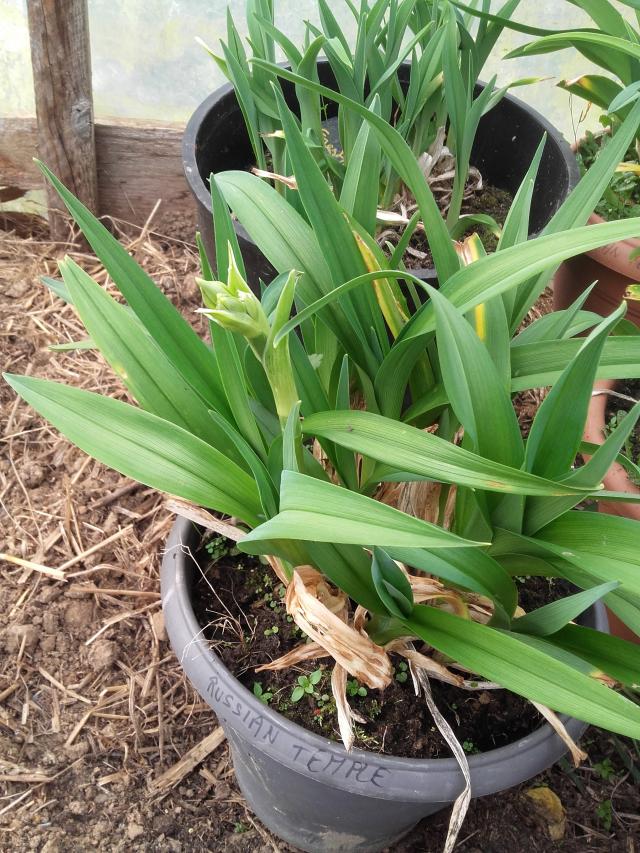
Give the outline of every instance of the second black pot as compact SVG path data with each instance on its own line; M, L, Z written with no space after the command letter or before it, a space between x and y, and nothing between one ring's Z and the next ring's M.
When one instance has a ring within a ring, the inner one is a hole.
M556 128L542 116L522 101L508 95L481 120L474 144L471 161L480 171L486 183L515 194L524 177L543 134L548 135L533 194L530 233L535 234L543 228L579 180L579 172L575 158L568 144ZM183 164L186 178L197 205L198 224L209 258L215 259L214 240L209 182L209 174L230 170L249 170L253 164L253 155L243 116L232 86L228 84L218 89L200 104L189 121L183 139ZM257 287L260 278L268 284L277 273L240 224L236 222L235 226L251 286ZM335 89L335 81L328 62L318 61L319 82ZM290 107L295 110L297 101L293 84L281 79L282 89ZM435 278L433 269L412 270L418 277L429 280ZM335 104L329 104L329 116L335 113ZM402 70L408 79L408 64Z

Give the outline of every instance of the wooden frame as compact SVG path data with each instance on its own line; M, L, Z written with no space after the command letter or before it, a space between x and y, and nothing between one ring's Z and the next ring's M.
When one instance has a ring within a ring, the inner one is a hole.
M157 125L141 122L98 120L95 124L95 146L98 203L95 212L139 225L144 224L159 199L162 203L159 214L163 221L187 216L195 223L195 209L182 169L181 146L183 126L176 124ZM0 183L17 187L25 191L43 188L42 176L32 160L38 152L38 136L36 119L0 118Z
M143 225L160 200L161 205L154 219L155 228L169 232L193 233L195 210L182 169L181 144L184 125L112 120L93 120L87 0L27 0L37 118L0 118L0 185L25 191L44 188L42 176L33 162L35 156L45 161L61 179L93 212L137 225ZM52 236L59 239L68 236L65 223L54 212L61 206L56 193L47 194Z

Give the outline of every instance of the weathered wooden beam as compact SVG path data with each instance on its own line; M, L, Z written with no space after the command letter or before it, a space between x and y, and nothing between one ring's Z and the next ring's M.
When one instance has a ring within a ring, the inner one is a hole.
M92 210L97 210L98 196L96 158L95 154L90 51L87 0L27 0L27 5L38 131L38 155L79 198ZM67 234L66 221L55 213L63 206L54 190L47 185L47 195L50 212L50 228L53 239L63 239Z
M185 127L178 124L155 125L143 122L97 120L95 124L95 138L98 179L99 215L106 215L138 225L143 225L159 199L162 203L153 221L153 228L164 233L174 234L178 232L191 239L195 229L195 207L183 173L181 151L181 139ZM15 186L27 190L36 189L42 186L41 176L31 159L36 155L37 139L36 121L32 118L0 118L0 185Z

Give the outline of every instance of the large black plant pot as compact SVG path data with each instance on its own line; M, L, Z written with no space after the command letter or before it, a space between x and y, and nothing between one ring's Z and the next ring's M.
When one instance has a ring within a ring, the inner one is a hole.
M575 157L560 132L542 116L520 100L507 94L496 107L481 120L474 144L471 161L480 171L486 183L513 193L518 189L544 133L547 139L533 195L529 233L535 234L543 228L579 180L579 173ZM207 252L212 260L215 256L209 181L210 174L230 170L250 169L254 161L245 123L232 86L227 84L217 90L201 103L188 123L183 140L183 164L186 177L197 204L198 222ZM260 278L268 284L276 272L240 224L235 226L251 285L257 287ZM318 72L321 83L335 89L335 81L328 62L318 61ZM293 84L281 79L282 89L290 107L295 110L297 101ZM417 276L427 280L435 278L433 269L412 270ZM328 103L328 118L336 114L336 104ZM405 65L402 70L407 78L409 65Z
M274 833L297 848L312 853L357 853L381 851L408 832L423 818L452 803L463 788L464 780L455 759L408 759L357 750L347 753L342 745L315 734L290 721L260 701L233 676L204 639L193 609L192 587L198 568L194 560L200 539L199 530L187 520L176 520L166 546L161 575L162 606L170 642L190 682L215 712L226 733L231 749L236 779L252 810ZM473 796L492 794L521 783L546 769L566 753L566 746L546 723L528 736L502 748L469 757ZM609 630L604 608L600 602L580 619L581 623L603 631ZM570 735L577 740L587 727L582 721L561 717Z

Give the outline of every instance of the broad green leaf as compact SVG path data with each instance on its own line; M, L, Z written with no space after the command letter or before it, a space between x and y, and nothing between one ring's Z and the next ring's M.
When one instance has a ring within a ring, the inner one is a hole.
M542 236L480 259L471 265L461 269L440 287L440 293L445 296L457 307L465 313L475 306L524 282L536 274L546 269L552 269L565 259L608 243L640 234L640 218L598 224ZM404 328L396 345L433 331L435 327L433 307L427 303Z
M212 352L131 256L107 230L55 176L47 167L39 163L40 169L56 190L72 216L125 299L166 357L211 407L222 412L226 412L226 404L217 363Z
M598 667L603 672L625 685L636 688L640 687L640 645L626 641L613 635L606 635L594 629L576 625L568 625L550 638L554 644L588 661Z
M563 598L543 606L514 620L511 627L512 631L541 636L547 636L560 630L608 593L620 585L617 581L612 581Z
M513 493L547 495L580 493L585 491L560 483L554 483L516 469L483 458L437 436L370 412L353 411L319 413L305 419L302 424L303 433L324 437L394 469L416 475L413 479L425 478L443 482L449 482L489 491Z
M629 40L594 31L569 30L545 36L536 41L525 44L508 53L505 58L527 57L529 56L543 54L570 47L575 47L579 49L582 45L599 48L610 55L620 53L640 61L640 45Z
M528 344L512 348L512 384L511 389L514 393L531 388L553 385L584 343L582 340L561 340L532 344ZM640 378L640 338L624 336L613 336L606 341L595 378L602 379Z
M582 466L576 469L568 478L570 482L584 484L600 482L604 477L622 449L626 441L632 433L640 417L640 402L633 407L608 435L603 443L599 445L589 460Z
M558 87L588 101L606 110L611 102L616 100L621 91L621 86L609 78L601 75L591 74L586 74L568 81L563 79L558 83ZM612 113L618 108L613 106Z
M380 146L370 126L363 121L348 162L340 197L340 205L351 215L374 237L376 228L376 215L379 191L379 181L375 179L380 172L381 153ZM371 105L374 110L377 105Z
M313 542L324 542L387 547L444 548L467 547L478 544L458 537L437 526L413 517L373 499L332 484L290 471L282 471L280 514L255 529L242 540L242 550L252 553L262 553L264 540L296 539Z
M555 710L630 737L640 737L640 707L566 664L556 660L538 649L529 646L514 634L509 634L453 615L432 607L416 605L410 620L406 621L407 628L439 651L484 677L493 680L512 691Z
M455 585L487 597L500 604L509 616L514 612L517 602L517 590L514 582L501 565L480 548L442 550L434 551L400 548L388 548L391 557L404 563L408 566L433 575Z
M640 81L636 81L619 92L616 97L612 99L608 107L608 112L613 113L621 110L637 98L640 91Z
M533 421L526 446L526 469L540 476L555 479L565 475L575 460L581 441L598 365L606 337L626 311L626 303L623 302L616 311L598 325L585 340L575 357L563 372L540 406Z
M464 316L453 307L450 302L431 287L429 291L435 312L439 361L444 387L456 416L473 442L475 450L479 455L511 467L520 468L523 458L523 444L513 405L486 347Z
M236 459L241 459L227 438L211 421L207 406L199 395L185 380L161 351L153 339L142 332L135 316L118 303L83 270L70 259L60 262L60 269L74 305L93 341L142 408L183 428Z
M242 364L233 333L223 328L215 322L211 322L210 329L213 347L221 367L222 382L228 402L229 408L240 433L262 460L266 459L266 450L263 439L250 406Z
M338 473L344 485L354 491L359 491L359 482L355 454L341 447L332 444L334 451ZM350 375L348 358L345 354L341 367L336 394L335 410L350 411Z
M243 279L248 279L236 232L234 228L229 209L222 194L218 181L214 173L211 173L209 180L212 206L212 212L215 240L216 264L218 279L226 281L230 264L229 250L231 249L238 270Z
M254 481L244 470L214 448L180 427L154 415L114 399L49 381L30 377L5 374L6 381L32 406L64 435L86 453L123 474L146 485L241 519L252 527L260 523L262 510Z
M410 617L414 605L412 587L407 577L392 558L382 549L374 546L371 568L371 577L378 595L390 614L401 619Z
M214 277L213 273L200 232L198 230L195 235L196 243L198 250L201 268L201 275L204 280L209 281L213 281Z
M264 517L269 518L278 513L277 500L278 496L276 488L267 468L264 463L242 435L218 413L210 411L210 416L220 429L224 430L237 449L240 455L252 473L259 494Z
M302 444L300 426L300 404L298 401L292 408L287 419L282 436L282 464L283 470L298 472L304 471L303 449Z
M601 558L604 562L612 563L615 571L617 563L625 563L638 566L638 574L636 585L640 592L640 522L630 519L598 513L588 513L573 511L556 520L538 532L537 539L562 548L571 553L562 556L572 556L574 552Z

